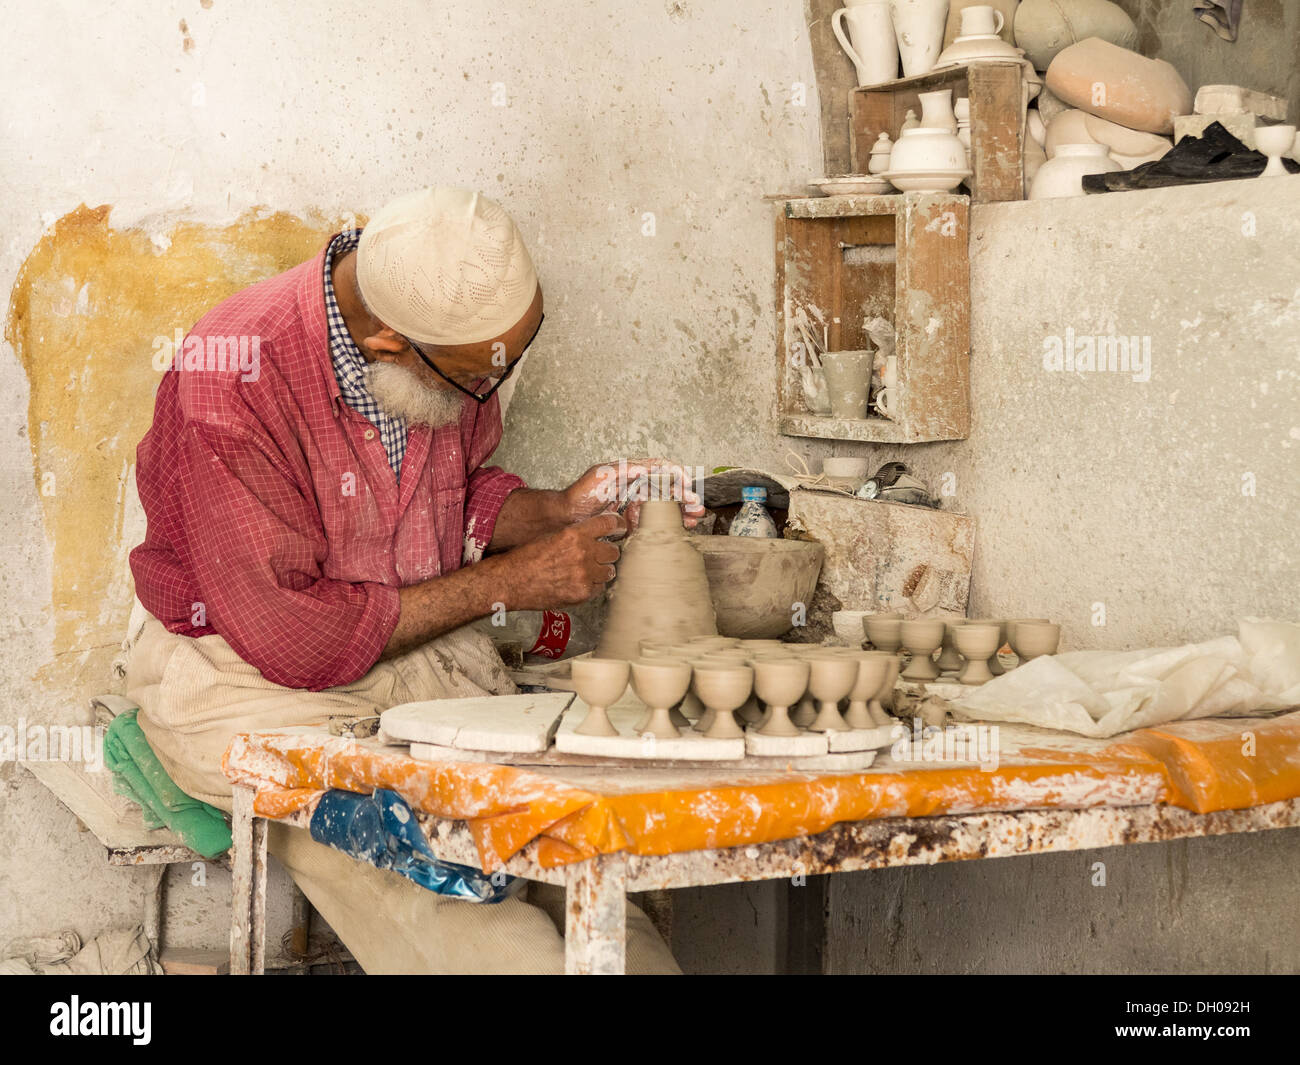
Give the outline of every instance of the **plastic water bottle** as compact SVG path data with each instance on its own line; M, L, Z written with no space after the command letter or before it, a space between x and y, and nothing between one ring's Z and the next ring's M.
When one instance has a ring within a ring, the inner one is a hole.
M547 610L539 611L499 611L474 623L475 627L487 634L501 650L515 649L522 655L551 659L567 658L593 649L596 642L596 632L585 612Z
M742 489L742 506L732 521L729 530L730 536L745 536L759 538L778 538L778 533L774 522L766 507L766 488L761 486L747 486Z

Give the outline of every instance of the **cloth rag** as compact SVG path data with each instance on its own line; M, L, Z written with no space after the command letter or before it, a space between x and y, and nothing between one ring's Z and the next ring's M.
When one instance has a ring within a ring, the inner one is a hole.
M144 824L151 829L165 826L180 836L189 847L205 858L214 858L229 849L233 838L223 815L215 807L187 795L173 781L150 746L137 720L138 710L133 709L117 716L107 730L104 741L105 764L113 772L115 791L137 803L142 808Z
M1178 720L1222 716L1250 716L1300 706L1300 624L1243 617L1238 623L1238 634L1177 647L1124 651L1082 651L1035 658L953 701L954 715L972 720L1018 722L1100 738Z
M1193 16L1206 24L1224 41L1236 42L1243 0L1197 0L1193 5Z

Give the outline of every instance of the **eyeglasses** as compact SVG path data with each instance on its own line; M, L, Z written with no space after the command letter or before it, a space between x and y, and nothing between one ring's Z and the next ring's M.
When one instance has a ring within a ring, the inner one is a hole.
M480 404L486 403L508 378L517 365L521 361L538 334L545 317L544 313L540 318L536 329L518 356L509 362L490 389L485 393L479 393L467 388L440 370L412 339L403 337L407 344L417 355L437 376ZM493 376L489 374L476 380L486 380Z

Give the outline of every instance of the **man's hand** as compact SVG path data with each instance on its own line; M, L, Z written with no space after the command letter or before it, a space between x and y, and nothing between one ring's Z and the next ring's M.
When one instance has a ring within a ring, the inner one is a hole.
M540 610L580 604L598 594L614 576L620 548L600 538L626 532L626 523L617 514L601 514L542 536L527 543L439 577L400 589L400 611L397 624L381 656L388 659L502 607L508 610Z
M620 555L619 547L601 538L626 532L626 522L616 514L598 514L514 549L500 558L509 568L509 608L539 610L582 603L597 595L615 575L615 565Z
M670 477L674 489L680 489L684 526L693 528L705 514L701 499L688 483L685 469L678 464L656 458L633 460L615 460L594 465L563 492L573 521L580 521L593 515L614 512L625 500L639 477L651 475ZM624 512L628 532L634 531L638 525L640 504L649 497L643 481Z

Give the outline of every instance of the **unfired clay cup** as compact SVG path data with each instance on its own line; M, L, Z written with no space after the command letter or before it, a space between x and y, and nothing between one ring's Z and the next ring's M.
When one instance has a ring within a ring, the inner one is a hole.
M847 731L849 727L839 712L838 703L850 694L858 675L859 663L852 658L839 654L809 655L810 674L809 691L819 704L817 717L808 727L813 731Z
M1016 628L1016 636L1022 661L1027 661L1042 655L1056 655L1059 646L1060 626L1056 623L1025 621L1019 623Z
M680 737L680 732L670 718L670 708L682 700L690 685L692 668L688 662L673 658L638 659L630 664L632 684L637 694L651 709L649 720L637 730L643 735L648 734L664 739Z
M954 641L958 651L966 660L966 664L958 677L960 683L971 685L982 684L993 678L987 663L997 650L999 637L999 628L997 624L971 621L954 629Z
M994 624L999 627L998 646L988 663L989 669L993 676L997 676L1007 672L998 659L998 654L1007 643L1008 631L1008 623L1006 619L992 618L976 619L978 623L987 624Z
M630 672L629 661L618 659L578 658L571 662L571 677L575 691L589 706L589 711L583 722L575 728L575 732L586 735L603 736L617 736L618 732L609 721L606 711L608 707L617 701L627 689Z
M902 619L895 617L883 617L878 614L864 618L864 626L867 637L875 649L888 652L896 652L901 646L901 633Z
M790 721L788 711L803 695L807 689L810 672L808 661L794 658L775 660L759 658L754 664L754 683L756 695L769 707L764 723L756 731L765 736L797 736L800 730Z
M712 720L704 734L708 738L732 738L743 737L743 733L735 721L734 712L746 703L753 689L753 668L742 665L717 665L708 664L695 667L692 682L694 690L708 709L713 711Z
M894 719L886 712L885 705L892 705L894 688L901 669L901 658L896 655L880 652L886 656L886 672L880 687L868 704L868 709L874 724L880 726L892 724Z
M940 673L954 672L959 671L964 663L953 642L953 629L957 626L965 623L965 619L944 619L945 633L940 655L935 664Z
M858 664L858 675L849 693L849 704L843 718L851 729L868 729L874 727L877 723L870 713L869 702L879 691L887 674L890 660L893 656L881 651L860 651L853 655Z
M874 358L873 350L857 350L822 353L820 357L827 384L827 391L831 406L831 413L834 417L856 419L866 418L869 387Z
M1016 626L1023 622L1032 622L1044 624L1051 623L1049 618L1018 618L1007 620L1007 641L1013 651L1021 662L1025 661L1025 657L1018 648L1016 634Z
M940 619L914 619L901 622L901 637L903 647L911 653L912 658L902 675L905 680L926 681L936 679L939 675L931 656L941 646L945 633L944 622Z

